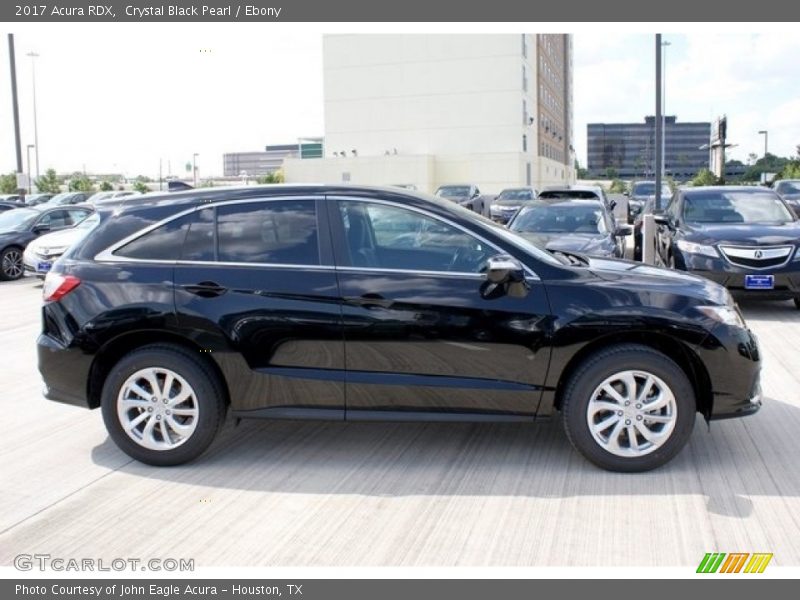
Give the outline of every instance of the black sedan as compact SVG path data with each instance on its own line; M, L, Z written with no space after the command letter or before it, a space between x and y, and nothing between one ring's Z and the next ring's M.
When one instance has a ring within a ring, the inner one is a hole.
M294 185L211 189L148 195L111 207L98 206L98 223L57 262L45 278L42 332L38 339L38 359L49 399L101 410L110 437L132 458L155 465L173 465L197 458L211 443L229 411L238 417L349 420L495 421L532 423L562 413L568 438L585 457L606 469L638 472L665 464L687 443L699 412L708 419L752 415L761 405L759 346L724 288L704 278L625 261L546 252L520 236L451 202L394 188Z
M550 252L569 252L594 256L623 258L625 250L625 236L630 235L630 226L617 226L608 210L597 200L564 200L548 202L539 201L528 203L521 208L508 224L508 228Z
M800 309L800 223L782 200L771 190L755 187L707 187L678 190L663 215L655 215L659 225L657 245L660 260L668 266L702 275L725 286L735 294L747 295L775 299L792 299Z
M10 280L19 279L24 273L23 253L28 243L42 234L70 227L78 223L92 213L92 207L67 206L44 209L20 208L0 213L0 280Z
M777 180L773 185L774 190L790 207L799 218L800 216L800 180Z

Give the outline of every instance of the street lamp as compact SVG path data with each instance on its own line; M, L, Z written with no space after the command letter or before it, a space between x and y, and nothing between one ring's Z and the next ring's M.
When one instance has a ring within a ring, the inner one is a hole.
M761 130L757 133L764 135L764 152L765 162L767 157L768 151L768 131L766 130Z
M194 153L193 156L192 160L193 172L193 184L195 188L197 185L197 172L196 159L199 155L198 153Z
M32 72L33 102L34 132L35 159L36 167L35 171L38 179L40 174L39 165L39 153L38 128L36 94L35 60L39 57L38 53L32 51L25 54L31 58Z
M28 189L28 194L32 194L32 189L31 170L30 165L31 161L30 154L30 150L36 146L32 144L27 144L27 167Z
M666 175L665 170L666 154L665 150L666 144L666 63L666 48L672 44L668 41L662 41L661 45L663 49L662 56L662 152L661 154L662 162L661 166L662 176Z

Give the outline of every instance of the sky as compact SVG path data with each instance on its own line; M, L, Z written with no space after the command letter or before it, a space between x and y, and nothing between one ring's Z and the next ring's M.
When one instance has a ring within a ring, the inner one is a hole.
M84 169L91 173L121 172L130 177L141 174L157 177L160 159L163 174L188 175L186 167L195 152L200 177L222 174L222 153L261 150L268 144L293 143L298 137L323 135L322 40L321 30L242 25L164 24L57 25L19 26L15 32L19 101L24 162L27 144L34 144L31 58L25 55L32 50L41 55L35 59L40 171L53 166L61 173ZM769 152L793 156L800 141L800 36L770 33L707 34L663 34L670 43L666 50L666 112L682 121L712 120L725 113L728 117L728 139L737 146L729 151L729 157L746 161L749 153L763 155L764 139L757 131L769 130ZM587 122L638 122L654 111L654 35L647 33L575 33L574 107L576 150L579 161L585 165ZM14 171L15 160L7 43L4 34L0 51L0 172ZM35 150L31 150L32 168L35 172Z

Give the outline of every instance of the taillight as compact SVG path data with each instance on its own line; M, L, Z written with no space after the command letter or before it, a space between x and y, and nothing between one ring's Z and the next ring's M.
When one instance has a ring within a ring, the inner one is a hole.
M63 275L51 272L46 275L43 287L43 298L45 302L54 302L59 300L76 288L81 282L79 278L71 275Z

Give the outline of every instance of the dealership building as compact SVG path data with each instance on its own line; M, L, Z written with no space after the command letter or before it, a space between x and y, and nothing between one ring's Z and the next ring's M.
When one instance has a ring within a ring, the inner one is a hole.
M227 153L223 154L223 172L225 177L258 177L274 173L282 168L283 163L286 158L318 158L322 156L323 139L319 138L306 138L290 144L267 145L264 151L240 152Z
M653 178L655 159L655 117L647 116L642 123L591 123L587 125L588 149L587 168L591 177L604 177L609 168L614 169L620 178ZM711 130L711 122L691 122L679 123L676 116L665 116L664 121L664 169L666 174L681 179L693 178L702 168L709 168L709 154L708 147Z
M566 34L511 34L465 35L404 34L400 35L326 35L323 40L325 141L322 159L287 158L283 163L286 182L345 182L375 185L413 185L424 191L433 191L442 184L474 183L485 193L495 193L506 187L525 185L537 186L574 181L574 149L572 129L572 38Z

